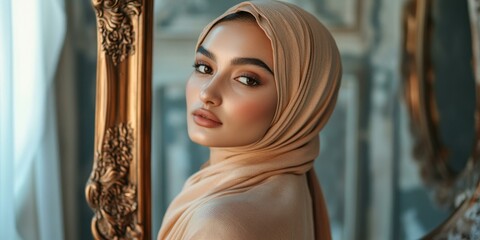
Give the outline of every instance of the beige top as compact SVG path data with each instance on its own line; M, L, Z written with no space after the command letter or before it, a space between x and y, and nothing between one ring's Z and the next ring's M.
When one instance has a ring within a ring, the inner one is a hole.
M216 22L230 13L244 11L252 14L271 41L274 57L274 72L278 101L275 115L270 128L262 139L248 146L222 149L222 159L210 159L201 170L189 178L182 191L174 200L168 209L157 239L321 239L331 239L328 215L321 191L313 169L313 161L319 154L319 141L318 134L332 113L335 104L341 77L341 66L340 57L336 44L328 30L313 16L300 8L288 3L273 1L254 1L240 3L229 10L205 27L197 42L197 48Z

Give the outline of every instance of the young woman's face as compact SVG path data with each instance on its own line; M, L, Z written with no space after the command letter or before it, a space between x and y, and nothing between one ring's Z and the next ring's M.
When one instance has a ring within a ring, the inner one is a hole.
M260 27L255 22L234 20L220 23L210 31L197 51L195 58L194 71L188 81L186 89L187 103L187 120L189 137L196 143L210 147L232 147L248 145L261 139L269 128L274 115L277 102L277 96L273 73L273 56L271 42Z

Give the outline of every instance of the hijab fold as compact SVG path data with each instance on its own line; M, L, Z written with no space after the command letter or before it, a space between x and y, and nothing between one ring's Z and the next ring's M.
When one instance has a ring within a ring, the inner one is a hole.
M250 191L266 182L273 177L288 174L302 176L307 186L305 194L309 194L312 200L310 208L313 212L313 224L304 231L313 231L316 239L331 239L327 212L321 190L313 169L313 160L319 155L319 133L331 115L335 104L341 77L341 65L339 52L333 38L327 29L311 14L292 4L276 1L253 1L241 3L231 8L204 28L197 43L197 49L217 22L229 14L241 11L247 12L254 16L257 22L271 41L274 63L274 73L277 92L277 107L271 126L263 138L248 146L220 149L223 159L209 159L202 169L188 179L182 191L171 204L164 219L157 239L184 239L191 225L192 218L196 210L213 200L221 197ZM264 203L266 207L274 202L273 199ZM293 212L302 212L296 209L287 209ZM300 205L291 203L292 208ZM262 218L266 216L252 216Z

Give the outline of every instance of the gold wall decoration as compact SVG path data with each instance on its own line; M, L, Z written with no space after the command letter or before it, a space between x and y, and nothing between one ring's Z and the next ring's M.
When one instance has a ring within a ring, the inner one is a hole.
M114 64L118 64L119 61L123 61L127 56L132 54L135 52L133 27L132 22L132 18L141 14L141 2L138 0L93 0L93 5L96 12L99 31L101 36L101 41L104 51L111 57Z
M94 213L92 221L92 234L95 239L151 239L150 161L151 127L151 96L152 34L153 0L92 0L97 19L97 69L95 131L95 153L92 172L86 187L86 198Z
M97 237L102 236L108 239L114 239L124 235L126 239L139 239L142 234L142 230L138 223L136 215L134 214L137 209L136 194L136 187L128 178L131 163L133 159L132 149L133 147L133 129L127 124L120 124L107 130L105 135L101 152L97 153L97 166L93 171L90 179L90 183L87 185L86 194L91 201L89 203L91 208L95 210L95 216L92 222L92 227L93 235Z

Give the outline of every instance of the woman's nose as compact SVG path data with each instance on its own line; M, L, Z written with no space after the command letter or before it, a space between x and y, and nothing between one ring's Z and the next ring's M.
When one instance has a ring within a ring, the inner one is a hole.
M200 98L203 103L207 106L218 106L222 103L221 84L220 84L221 79L214 77L208 81L205 81L203 85L201 87L200 94Z

